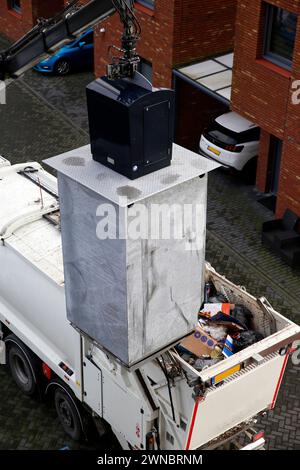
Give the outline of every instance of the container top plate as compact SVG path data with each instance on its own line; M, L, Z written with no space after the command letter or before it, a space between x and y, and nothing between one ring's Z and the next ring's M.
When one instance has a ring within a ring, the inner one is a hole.
M142 177L133 181L124 176L119 174L97 162L92 159L90 146L85 146L51 158L44 160L44 163L66 176L74 180L98 194L121 207L125 207L129 204L135 203L156 194L212 171L221 165L200 155L190 151L173 143L173 158L171 166Z

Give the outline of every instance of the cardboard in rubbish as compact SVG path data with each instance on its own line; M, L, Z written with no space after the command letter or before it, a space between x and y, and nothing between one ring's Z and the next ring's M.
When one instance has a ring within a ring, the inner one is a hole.
M183 347L198 357L205 356L211 356L214 351L217 347L221 347L218 342L209 335L199 326L197 326L195 332L191 335L182 341L181 346Z

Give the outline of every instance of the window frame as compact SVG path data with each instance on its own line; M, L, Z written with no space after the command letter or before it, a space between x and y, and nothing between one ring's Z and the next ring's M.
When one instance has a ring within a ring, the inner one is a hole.
M154 11L155 9L155 0L136 0L137 2L137 4L139 4L144 7Z
M263 57L263 58L271 62L280 67L288 70L292 70L293 64L293 57L291 60L274 52L270 51L272 31L273 29L275 9L279 9L291 13L290 11L272 4L266 3L266 13L264 31ZM296 40L296 32L295 34L295 38L294 42L293 55L294 56Z
M8 3L8 9L13 12L17 14L22 14L22 4L21 0L20 1L20 6L18 6L15 4L16 0L8 0L7 5Z

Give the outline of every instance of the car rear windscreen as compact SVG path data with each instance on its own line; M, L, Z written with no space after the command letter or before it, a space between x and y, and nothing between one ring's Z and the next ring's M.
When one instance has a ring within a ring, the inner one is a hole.
M244 144L248 142L258 141L260 136L260 130L258 127L239 133L230 130L222 126L216 122L215 122L206 133L205 136L211 141L215 143L221 143L227 145L235 145Z

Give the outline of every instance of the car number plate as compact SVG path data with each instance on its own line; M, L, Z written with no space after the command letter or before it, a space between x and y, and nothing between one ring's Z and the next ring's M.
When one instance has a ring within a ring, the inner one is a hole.
M208 149L210 151L213 153L218 156L222 153L213 147L209 146Z

